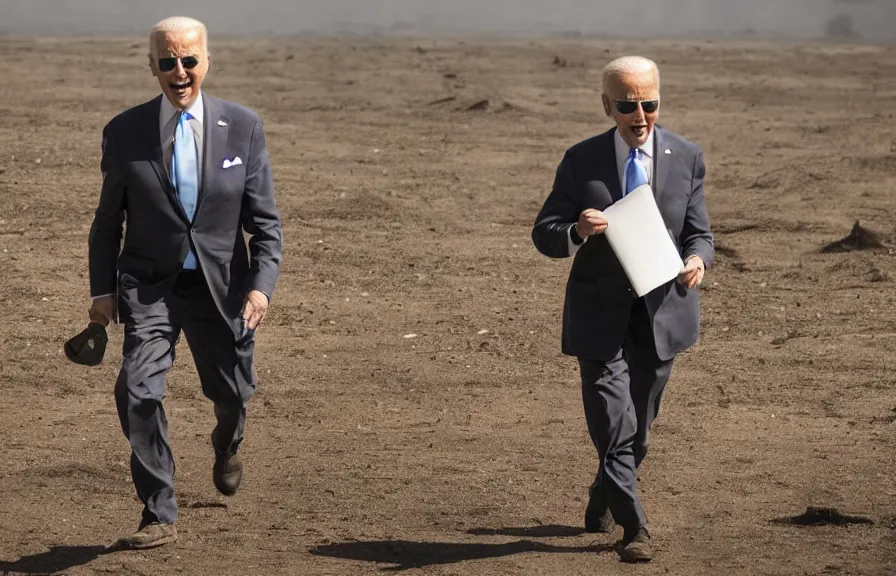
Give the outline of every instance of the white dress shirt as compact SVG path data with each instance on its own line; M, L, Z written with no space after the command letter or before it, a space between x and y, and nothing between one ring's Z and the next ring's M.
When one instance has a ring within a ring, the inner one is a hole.
M162 152L163 160L167 173L171 175L171 163L174 146L174 137L177 124L177 115L179 111L170 102L163 93L161 100L159 119L160 141L162 145ZM198 177L197 182L201 184L202 173L203 131L204 107L201 92L193 105L186 110L192 117L189 121L190 126L193 130L197 151L197 165ZM93 300L116 294L112 293L95 296Z
M174 146L174 139L179 109L178 111L163 94L160 110L159 125L163 159L167 171L170 175L172 158ZM197 151L197 159L198 177L197 182L201 185L202 180L203 134L204 107L201 92L192 106L186 110L192 117L188 122L193 130Z
M622 191L626 190L625 164L632 149L623 139L617 129L614 133L614 141L617 171ZM653 178L654 164L653 160L654 152L654 132L652 129L643 145L639 146L642 156L642 161L646 169L648 178L648 183L653 187ZM569 255L573 256L582 245L589 239L584 237L584 242L578 245L574 244L571 238L572 231L576 225L572 225L568 230L568 239Z
M626 191L625 167L625 163L632 149L623 139L617 129L614 133L614 140L617 169L622 190ZM642 161L646 169L648 178L648 183L653 187L654 153L654 132L652 129L644 144L639 147L642 155Z

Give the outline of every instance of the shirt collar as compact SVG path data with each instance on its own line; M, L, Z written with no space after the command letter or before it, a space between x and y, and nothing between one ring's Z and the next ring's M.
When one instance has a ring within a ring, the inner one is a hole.
M167 97L163 94L161 99L160 120L160 125L162 129L174 118L178 111L170 102ZM199 122L200 126L203 126L204 112L204 107L202 94L200 92L194 103L187 111L191 116Z
M618 128L614 132L614 140L616 153L618 158L623 159L627 157L631 151L631 147L625 142L620 134ZM644 144L638 148L649 158L653 158L654 148L654 143L655 129L652 129Z

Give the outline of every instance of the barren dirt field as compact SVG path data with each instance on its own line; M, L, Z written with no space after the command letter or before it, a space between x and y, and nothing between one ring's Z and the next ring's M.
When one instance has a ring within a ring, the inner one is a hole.
M264 118L285 238L283 267L270 314L258 334L259 387L248 408L244 485L231 500L218 495L211 482L213 417L184 342L169 378L168 414L180 509L178 543L146 552L105 552L104 548L137 527L141 507L129 478L128 446L117 421L111 389L120 364L121 327L113 327L104 365L90 369L67 362L61 344L88 322L87 236L99 191L100 129L113 115L159 94L147 67L145 40L0 40L0 381L0 574L356 575L389 572L442 575L896 575L896 252L896 123L896 55L890 46L661 41L640 44L592 39L281 39L231 40L212 37L213 63L204 91L253 107ZM717 262L702 287L702 340L677 361L638 484L655 537L656 559L645 566L621 565L611 545L622 536L583 534L583 512L597 463L584 422L576 361L559 353L562 294L570 259L552 261L535 252L530 230L566 147L610 127L599 106L599 68L611 58L632 51L657 59L663 72L661 124L703 146L707 163L706 195L717 243ZM775 520L804 513L808 506L833 507L873 523L802 526ZM879 236L881 246L849 251L823 250L848 235L856 220Z

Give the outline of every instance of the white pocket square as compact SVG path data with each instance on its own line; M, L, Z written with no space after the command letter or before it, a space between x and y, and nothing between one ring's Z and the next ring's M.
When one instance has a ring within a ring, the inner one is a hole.
M235 166L242 165L242 160L238 157L236 157L232 160L226 158L223 162L222 168L225 169Z

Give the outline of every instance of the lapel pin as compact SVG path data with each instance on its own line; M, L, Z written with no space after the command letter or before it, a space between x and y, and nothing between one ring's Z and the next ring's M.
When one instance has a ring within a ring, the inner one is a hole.
M671 155L671 150L669 149L665 149L664 152L664 154L669 155Z
M228 125L224 120L218 120L217 125L223 127L224 127Z

